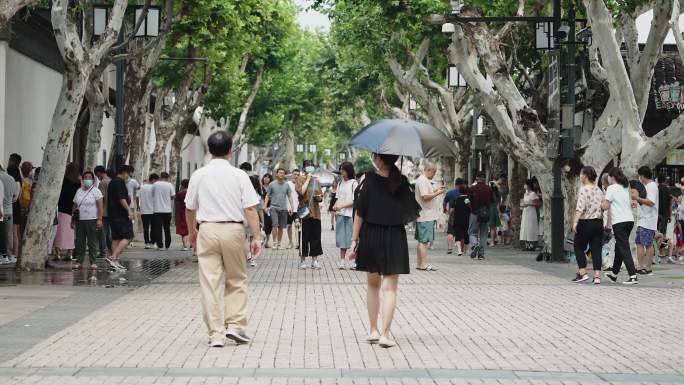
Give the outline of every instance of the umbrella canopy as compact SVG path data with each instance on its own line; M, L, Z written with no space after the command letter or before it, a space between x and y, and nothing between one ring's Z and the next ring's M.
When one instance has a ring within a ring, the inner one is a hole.
M368 150L378 154L387 154L417 157L429 157L440 156L453 157L457 156L457 150L452 140L435 127L415 121L400 119L382 119L367 126L352 138L351 145L356 148Z

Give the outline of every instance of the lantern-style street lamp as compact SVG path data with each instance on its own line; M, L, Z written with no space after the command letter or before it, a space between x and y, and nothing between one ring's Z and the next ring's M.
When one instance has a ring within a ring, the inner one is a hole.
M451 64L448 67L447 73L448 87L467 87L467 83L464 77L459 73L458 69L455 65Z

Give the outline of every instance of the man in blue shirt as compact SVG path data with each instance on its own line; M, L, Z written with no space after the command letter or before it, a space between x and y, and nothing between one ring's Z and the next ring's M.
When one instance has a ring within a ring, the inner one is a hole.
M450 210L454 207L454 203L460 195L460 187L464 185L465 181L461 178L457 178L455 181L455 188L448 191L445 196L443 203L443 212L448 215L450 214ZM449 221L447 234L447 245L448 247L447 254L453 254L454 236L451 221Z

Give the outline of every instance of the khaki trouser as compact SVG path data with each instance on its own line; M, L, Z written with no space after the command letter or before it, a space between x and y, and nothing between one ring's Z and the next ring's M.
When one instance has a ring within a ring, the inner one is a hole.
M247 325L247 286L245 236L243 224L231 223L203 223L200 228L197 243L197 248L203 317L208 329L209 337L224 335L225 329L233 329L239 332L245 332Z

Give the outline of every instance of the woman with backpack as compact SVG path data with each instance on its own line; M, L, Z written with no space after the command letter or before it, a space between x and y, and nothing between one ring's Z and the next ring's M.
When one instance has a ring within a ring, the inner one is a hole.
M342 181L337 188L336 203L332 206L333 211L336 215L336 245L340 250L340 256L341 260L339 268L343 270L348 268L355 269L355 263L346 259L346 252L351 245L353 218L352 218L354 199L354 192L358 184L355 178L355 173L353 165L349 162L343 162L339 168L340 174Z
M391 339L390 330L396 306L399 274L410 274L409 253L405 225L417 219L421 209L409 185L407 178L401 174L395 163L398 159L398 155L380 154L373 154L373 159L378 171L367 173L363 183L358 187L359 195L355 205L356 210L354 220L351 246L348 252L349 259L356 258L358 271L367 271L367 306L370 322L370 333L366 340L372 344L378 344L385 349L395 346L395 342ZM377 328L381 305L383 310L382 329ZM383 299L380 303L380 292L383 288Z
M98 232L102 228L104 211L103 202L103 196L101 192L95 185L95 178L94 173L90 171L85 171L82 176L82 187L78 189L73 198L72 221L75 232L75 251L77 262L73 268L76 269L81 269L85 259L86 244L88 249L89 261L91 269L97 269L96 260L100 250Z

